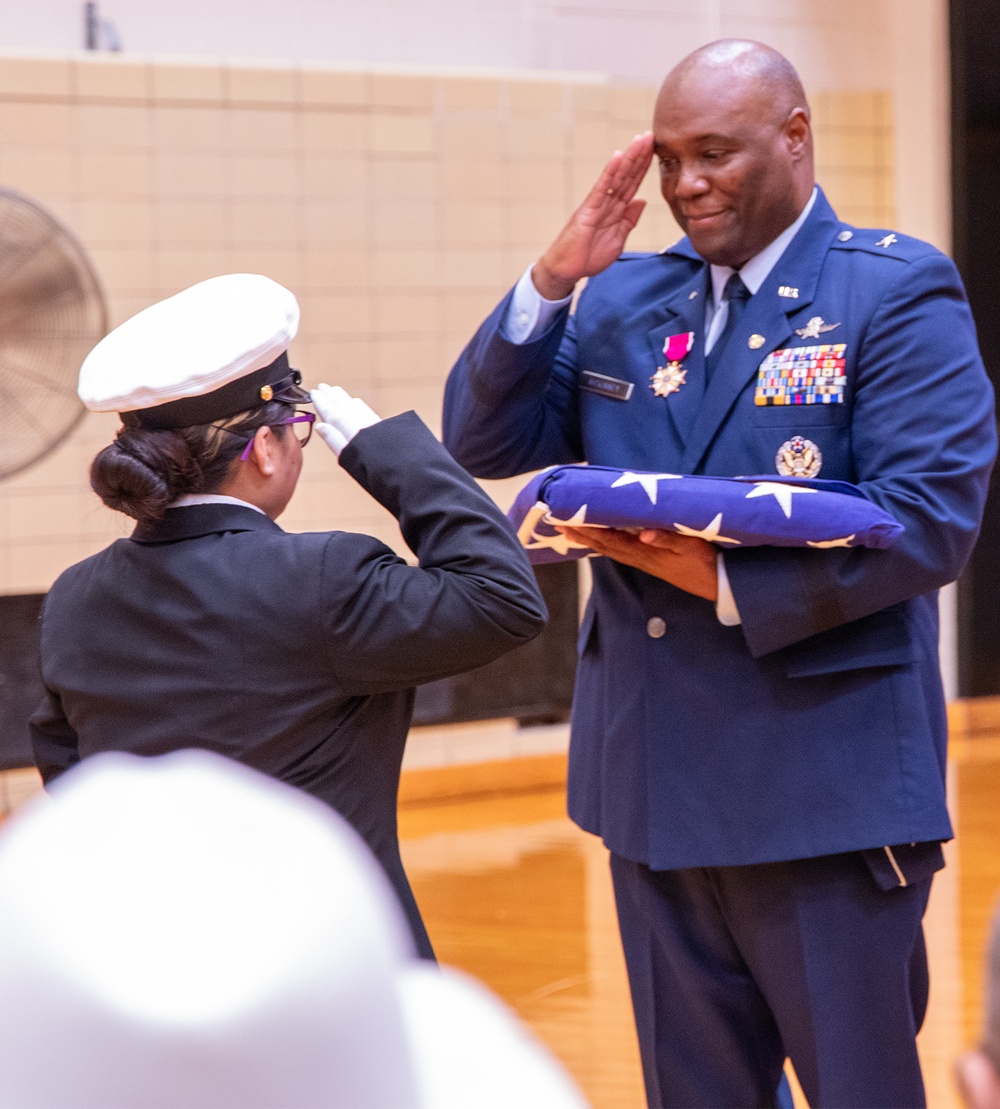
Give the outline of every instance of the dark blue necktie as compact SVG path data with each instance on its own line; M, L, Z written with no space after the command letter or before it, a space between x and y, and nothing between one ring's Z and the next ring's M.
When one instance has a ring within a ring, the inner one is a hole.
M738 273L734 272L727 281L723 295L723 301L728 303L728 316L726 322L711 351L705 358L706 379L710 380L741 317L751 295Z

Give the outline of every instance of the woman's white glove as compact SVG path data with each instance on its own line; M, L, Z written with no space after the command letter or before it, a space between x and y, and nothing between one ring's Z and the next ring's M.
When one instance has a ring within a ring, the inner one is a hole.
M355 435L364 428L380 422L381 418L361 399L352 397L342 387L320 384L310 395L320 421L316 423L315 430L337 457Z

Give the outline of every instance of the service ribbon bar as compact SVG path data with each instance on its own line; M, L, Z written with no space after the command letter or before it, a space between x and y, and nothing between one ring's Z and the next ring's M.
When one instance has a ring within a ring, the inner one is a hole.
M754 400L757 406L812 404L843 404L846 381L846 344L841 343L782 349L772 352L760 366Z

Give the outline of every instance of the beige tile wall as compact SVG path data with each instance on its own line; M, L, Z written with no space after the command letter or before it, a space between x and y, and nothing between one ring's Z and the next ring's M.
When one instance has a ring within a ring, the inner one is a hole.
M292 287L303 305L302 328L291 353L310 384L326 379L359 393L385 416L413 407L437 430L443 381L448 367L486 313L556 231L612 149L648 125L654 91L573 75L404 73L218 62L62 56L0 59L0 183L22 191L52 210L85 244L105 286L113 323L197 280L228 271L262 272ZM89 416L53 455L0 487L0 593L44 591L62 568L130 530L128 520L104 509L86 487L86 464L116 429L115 417ZM814 100L821 179L844 219L891 226L893 187L891 107L889 93L821 93ZM310 447L299 492L282 523L294 530L342 527L367 530L399 546L395 523L346 478L319 442ZM678 235L651 175L643 187L651 202L630 246L657 250ZM501 502L510 497L513 482L492 486Z

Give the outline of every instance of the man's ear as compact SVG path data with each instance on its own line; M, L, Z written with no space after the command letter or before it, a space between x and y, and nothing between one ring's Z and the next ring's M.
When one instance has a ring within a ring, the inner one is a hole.
M785 124L784 130L789 149L794 158L800 158L809 146L811 135L811 127L808 113L804 108L796 107L789 115Z
M260 474L265 477L273 476L277 468L277 460L276 456L277 438L272 428L266 425L257 429L253 443L253 447L248 458L257 468Z
M969 1109L1000 1109L1000 1078L990 1059L981 1051L967 1052L955 1062L955 1076L962 1098Z

